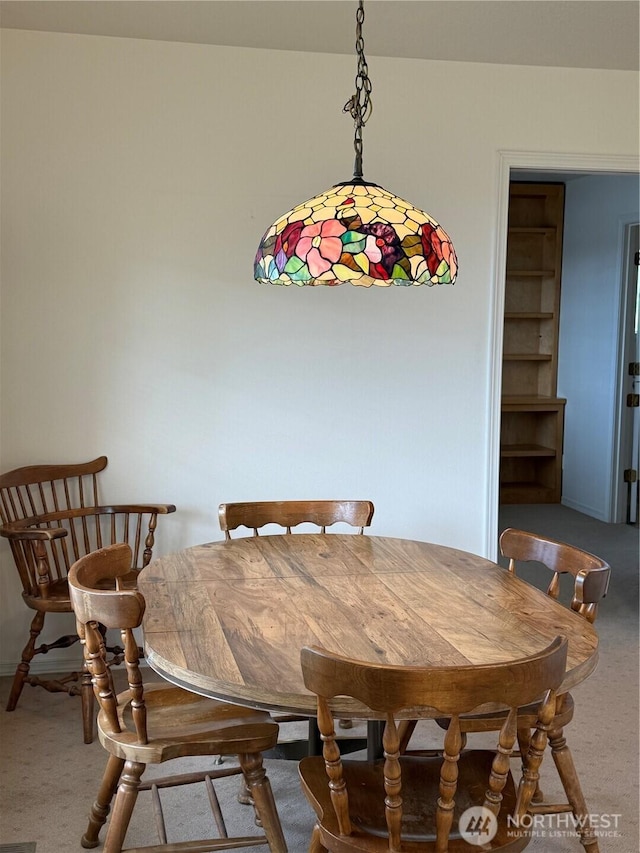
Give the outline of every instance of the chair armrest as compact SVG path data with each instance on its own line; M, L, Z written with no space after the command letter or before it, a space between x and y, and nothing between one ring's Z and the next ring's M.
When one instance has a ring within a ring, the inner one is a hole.
M68 535L68 530L62 527L42 529L24 528L18 525L22 523L17 523L14 525L7 525L0 527L0 535L3 537L13 541L38 540L52 540L61 538Z
M70 531L63 527L37 529L23 527L23 521L18 521L0 527L0 535L9 540L10 546L22 585L24 599L48 599L50 595L49 589L53 578L48 552L66 547L66 542L61 545L56 544L56 540L64 540Z
M108 505L96 507L88 507L87 509L91 514L104 513L149 513L168 514L176 511L176 506L168 504L134 504L114 505Z

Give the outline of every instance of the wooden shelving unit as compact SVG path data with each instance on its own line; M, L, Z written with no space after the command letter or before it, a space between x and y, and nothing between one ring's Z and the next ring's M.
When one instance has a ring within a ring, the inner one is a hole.
M511 182L510 189L503 350L500 496L501 503L551 503L561 501L562 450L565 400L557 397L557 365L564 197L564 184L540 184Z

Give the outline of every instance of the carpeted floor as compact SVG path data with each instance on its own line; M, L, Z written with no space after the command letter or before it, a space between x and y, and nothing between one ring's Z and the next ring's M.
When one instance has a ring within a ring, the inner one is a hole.
M638 853L640 842L638 814L639 750L638 681L638 530L624 525L605 525L567 509L541 506L528 508L504 507L500 527L512 526L526 527L584 547L610 561L614 573L609 595L602 606L597 625L601 639L600 664L596 672L573 692L577 714L567 733L589 808L600 824L600 853ZM27 688L15 713L0 712L0 853L33 853L27 842L36 843L35 853L64 853L81 850L79 840L104 767L106 754L98 742L86 746L82 743L79 699ZM305 853L314 817L299 788L295 762L266 761L290 853ZM214 834L205 792L187 788L168 793L164 801L170 830L176 840ZM237 777L216 784L230 832L249 834L254 830L251 809L236 803ZM583 849L571 832L557 827L553 838L547 828L535 835L528 849L540 853L579 853ZM126 844L155 843L151 811L140 799ZM561 796L552 763L544 761L542 787L546 795ZM431 723L423 723L416 733L421 744L436 744L440 731ZM0 708L6 702L11 680L0 678ZM203 766L202 760L189 759L186 767ZM304 724L286 724L296 732L304 731ZM249 853L266 850L262 847L250 847Z

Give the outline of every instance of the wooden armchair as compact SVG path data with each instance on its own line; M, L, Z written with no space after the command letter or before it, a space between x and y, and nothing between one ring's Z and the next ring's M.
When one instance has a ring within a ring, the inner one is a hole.
M259 530L267 525L278 525L285 528L287 534L291 534L294 527L304 523L309 523L319 527L322 534L326 534L326 528L338 523L343 523L357 528L360 535L364 534L364 528L370 526L374 512L374 504L369 501L320 500L322 501L273 501L224 503L219 505L219 523L227 541L231 539L230 531L243 527L252 529L254 537L260 535ZM309 747L311 752L317 751L319 743L315 720L310 720ZM273 717L279 722L291 722L302 721L307 718L292 715L277 715ZM352 720L340 720L340 727L346 729L352 728Z
M555 599L559 597L561 575L569 575L573 582L570 608L591 623L595 621L600 601L607 594L611 570L605 561L579 548L526 531L508 528L500 536L500 549L502 556L509 559L509 571L515 574L518 562L536 562L551 572L552 576L546 592ZM540 787L536 788L530 809L534 814L573 813L584 847L591 853L598 853L598 843L589 823L589 814L571 752L564 735L564 729L574 717L574 698L568 693L559 698L555 715L549 728L548 742L567 800L557 804L545 802ZM497 713L461 716L460 725L464 739L470 733L500 730L505 716ZM526 757L531 733L536 721L536 706L520 707L518 718L518 740L521 754ZM406 753L411 734L415 725L415 721L403 723L401 734L401 750ZM449 724L445 718L437 721L443 728Z
M95 693L101 709L98 718L99 739L109 755L104 776L81 843L84 848L97 847L99 833L106 820L115 793L115 801L104 845L105 853L121 853L139 791L151 791L160 845L128 848L136 853L157 853L166 848L167 853L197 853L267 844L271 853L288 853L270 786L263 767L262 752L276 745L279 728L267 713L207 699L164 682L144 687L139 664L139 649L132 630L141 625L146 600L137 589L120 589L120 584L127 581L132 560L131 547L120 543L92 552L78 560L69 571L69 591L80 634L84 637L85 658L92 676ZM159 791L165 788L202 782L206 786L219 837L168 844ZM242 773L264 834L229 838L212 779ZM236 755L240 766L157 778L142 784L141 778L148 765L196 755L201 756ZM100 626L121 630L129 689L116 697Z
M535 788L550 723L555 713L556 691L565 676L567 639L559 637L544 650L528 658L493 665L438 667L403 667L369 663L344 658L319 648L304 648L300 654L305 686L317 696L318 722L324 743L323 757L306 757L298 765L302 788L317 816L308 853L399 853L464 853L480 843L483 850L521 851L529 843L530 820L524 820ZM383 740L384 759L372 761L342 759L335 734L331 705L335 697L353 697L385 721ZM397 718L417 710L424 717L438 712L449 719L441 753L401 756ZM461 715L488 704L497 703L507 708L494 749L462 751ZM518 788L510 772L510 758L515 743L518 708L536 700L539 705L535 731Z
M72 612L66 576L72 563L82 556L105 545L124 542L131 544L132 554L129 580L134 583L137 572L151 560L158 515L175 512L175 506L166 504L99 506L98 475L107 466L107 458L103 456L82 464L27 466L0 475L0 534L8 540L23 589L22 596L25 604L35 612L30 628L29 637L16 670L7 706L8 712L15 709L25 684L42 687L48 691L82 695L82 705L84 740L87 744L93 740L93 694L88 673L74 672L59 679L46 679L30 674L30 664L35 655L48 653L52 649L69 647L79 640L77 634L64 635L50 643L35 644L43 629L46 613ZM110 647L114 655L112 663L121 663L122 648Z

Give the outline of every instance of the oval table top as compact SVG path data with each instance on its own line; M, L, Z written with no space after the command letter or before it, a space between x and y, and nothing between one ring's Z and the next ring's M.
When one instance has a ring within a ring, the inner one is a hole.
M598 639L595 629L585 619L491 561L463 551L424 542L350 534L296 534L249 537L200 545L157 559L141 572L138 585L148 604L143 623L145 650L150 665L163 677L194 692L239 704L280 712L315 715L315 698L303 685L299 657L301 647L315 644L351 658L402 665L438 665L481 664L521 658L543 649L559 634L569 637L567 671L562 690L568 690L586 678L596 667ZM343 717L367 718L365 711L351 699L334 700L333 711Z

